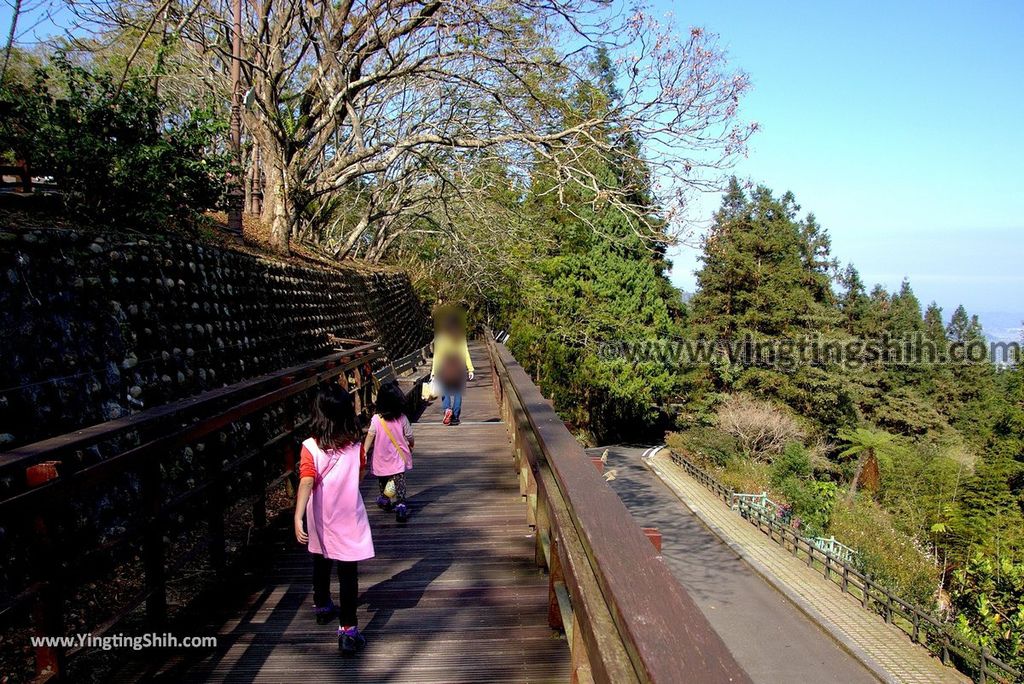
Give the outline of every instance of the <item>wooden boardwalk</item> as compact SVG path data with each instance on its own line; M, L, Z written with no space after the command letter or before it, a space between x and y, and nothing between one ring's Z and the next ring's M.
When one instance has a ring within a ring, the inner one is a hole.
M294 682L299 681L420 682L560 682L569 680L569 651L565 639L548 627L548 580L534 561L534 541L516 479L505 425L500 422L484 348L473 344L472 354L479 371L465 395L461 426L441 425L439 400L431 404L417 423L414 468L408 475L412 517L404 526L372 504L377 493L376 480L368 475L363 485L377 556L360 565L360 625L369 641L366 650L352 660L339 657L334 626L317 626L312 615L311 565L307 552L282 533L277 556L246 600L207 628L220 637L216 651L193 655L177 654L166 662L141 664L128 679L159 677L174 681Z

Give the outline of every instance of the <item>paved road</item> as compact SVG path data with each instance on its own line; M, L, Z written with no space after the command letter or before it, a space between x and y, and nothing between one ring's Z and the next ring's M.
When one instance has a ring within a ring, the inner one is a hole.
M615 471L616 477L610 484L640 524L659 528L663 535L663 554L669 566L754 681L767 683L820 682L865 683L879 680L782 595L769 585L716 536L652 473L640 462L645 448L611 447L606 469ZM598 456L604 449L593 449L590 453Z

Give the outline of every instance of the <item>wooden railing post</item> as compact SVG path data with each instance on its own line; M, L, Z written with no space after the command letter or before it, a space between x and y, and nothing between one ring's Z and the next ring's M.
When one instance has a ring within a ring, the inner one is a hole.
M266 451L262 447L253 460L252 469L253 504L252 511L253 527L257 530L263 530L267 524L267 504L266 461Z
M558 599L558 585L564 586L565 578L559 554L560 550L557 538L551 538L550 543L549 590L548 623L552 629L561 630L565 628Z
M211 565L218 580L223 579L226 568L225 530L224 515L225 504L224 497L224 480L222 464L227 437L227 433L214 433L206 446L206 460L209 485L207 497L207 509L208 533Z
M554 553L550 518L547 501L542 496L538 500L535 528L535 561L538 567L544 568L548 566L547 556ZM544 549L546 543L548 548Z
M582 630L574 629L573 631L570 649L570 659L572 674L571 682L574 684L590 684L594 681L585 640L583 638Z
M528 460L524 459L525 466L524 471L526 478L526 488L525 495L527 506L527 524L531 526L536 526L537 521L538 497L538 489L535 475Z
M36 636L63 636L65 627L64 620L64 601L60 578L60 560L56 552L56 546L52 536L52 529L47 514L41 513L34 517L31 527L36 551L35 561L42 570L41 574L42 580L39 587L32 613L34 632ZM36 670L39 679L46 679L48 675L60 679L65 675L66 658L65 651L62 647L41 645L35 648Z
M162 625L166 619L166 599L163 521L162 512L163 495L161 481L160 459L157 454L153 454L143 467L141 473L145 526L142 542L142 551L146 592L146 620L153 626Z

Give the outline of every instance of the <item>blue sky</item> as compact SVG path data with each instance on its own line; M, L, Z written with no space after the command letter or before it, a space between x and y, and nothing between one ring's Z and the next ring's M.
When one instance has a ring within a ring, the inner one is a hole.
M736 173L777 190L792 190L804 209L813 211L832 236L834 256L856 265L869 285L879 281L892 290L906 276L923 302L938 301L948 316L959 302L971 311L1024 317L1024 49L1024 0L966 2L906 0L841 3L833 0L769 2L749 0L658 1L655 13L671 12L680 26L699 25L719 34L733 65L750 73L754 87L743 105L743 115L763 126L751 143L749 157L738 164ZM692 291L697 253L682 247L674 256L673 282ZM718 203L710 197L699 213L707 215Z

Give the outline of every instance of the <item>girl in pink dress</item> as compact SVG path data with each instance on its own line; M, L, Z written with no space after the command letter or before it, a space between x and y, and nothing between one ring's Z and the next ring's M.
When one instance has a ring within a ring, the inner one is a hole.
M318 624L329 624L336 615L339 619L338 644L343 654L352 655L366 643L357 628L358 577L357 562L374 557L374 552L368 519L358 485L365 472L365 462L352 397L340 385L321 386L314 401L311 424L313 436L303 442L299 470L300 479L294 518L295 535L299 543L306 544L313 557L314 610ZM336 606L330 598L330 576L332 565L336 565L340 587L340 601Z
M381 386L376 399L376 413L372 418L364 444L364 453L371 454L372 472L378 479L380 494L376 502L382 509L389 510L394 503L397 522L403 523L407 521L409 513L406 497L406 472L412 468L411 454L414 444L414 438L410 422L404 413L405 399L398 385L392 381ZM395 491L394 502L385 493L389 482L393 482Z

